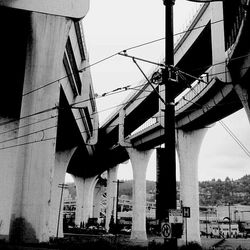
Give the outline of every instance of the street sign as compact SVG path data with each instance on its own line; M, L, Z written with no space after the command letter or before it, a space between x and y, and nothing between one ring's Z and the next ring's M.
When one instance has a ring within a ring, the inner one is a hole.
M183 214L183 217L186 218L190 218L190 207L184 207L182 208L183 212L182 210Z
M161 227L161 231L162 235L166 238L171 238L171 225L168 223L163 223Z
M170 209L169 212L169 223L183 223L182 210L180 209Z

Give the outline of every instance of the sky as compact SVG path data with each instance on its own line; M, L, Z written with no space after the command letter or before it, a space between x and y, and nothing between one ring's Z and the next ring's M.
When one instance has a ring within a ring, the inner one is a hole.
M164 24L165 16L163 2L162 0L109 0L105 1L95 0L90 0L90 11L83 20L83 25L85 37L90 63L95 65L91 67L91 74L95 93L100 96L103 94L128 85L136 86L140 81L144 80L143 76L131 59L114 54L120 51L127 50L128 54L151 61L159 62L163 59L164 51L164 39L131 49L135 46L141 45L165 37L164 32ZM250 158L246 154L218 122L218 123L209 129L203 141L199 158L199 181L215 179L219 178L223 180L227 177L232 179L236 179L250 173L249 162ZM193 17L200 7L200 4L191 2L184 0L176 0L174 8L174 34L186 29ZM250 150L250 134L249 125L245 112L241 110L223 120L230 129L245 146ZM126 97L132 93L132 90L120 93L112 92L114 94L101 98L97 99L98 112L101 125L105 120ZM130 162L120 165L118 172L118 179L132 179L132 168ZM156 166L155 153L153 153L148 166L147 175L147 180L156 180L155 167ZM145 73L150 73L154 68L153 64L139 62L140 66ZM177 158L177 179L179 178L178 163ZM179 37L175 36L176 41Z

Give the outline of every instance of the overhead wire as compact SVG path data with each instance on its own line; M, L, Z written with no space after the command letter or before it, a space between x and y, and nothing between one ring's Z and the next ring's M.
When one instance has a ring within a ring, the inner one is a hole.
M105 61L114 57L120 53L124 51L128 51L131 50L148 45L166 39L165 37L157 39L148 42L142 43L138 45L132 46L128 48L122 50L112 54L93 63L86 66L78 70L80 72L82 72L89 68L90 68ZM47 83L41 86L27 92L22 95L25 96L32 93L49 86L57 82L59 83L62 80L68 78L68 77L73 75L73 71L71 74L67 74L57 79ZM192 31L198 29L203 28L207 26L207 24L199 26L189 29L173 34L173 36L176 36L184 34ZM224 19L221 19L210 23L212 24L210 25L215 24L224 21Z
M124 87L118 88L115 89L105 93L100 96L97 97L97 98L106 96L118 93L120 93L121 92L120 91L131 90L131 89L138 90L137 88L145 85L146 83L145 84L137 85L136 88L131 88L131 85L128 85ZM52 107L54 108L44 110L33 114L22 117L21 118L8 121L7 121L0 123L0 127L2 125L5 125L11 122L23 119L40 114L51 111L59 107ZM21 127L6 131L0 133L0 135L3 134L10 132L15 131L21 128L29 126L47 120L57 117L58 116L54 116L47 118L39 121L21 126ZM95 113L99 113L107 111L111 109L117 108L117 107L125 105L127 103L121 103L120 105L116 105L100 111L99 111ZM91 98L87 99L86 99L73 104L74 105L88 101L92 100L91 99ZM153 92L151 91L149 90L149 92ZM28 133L27 137L29 135ZM146 91L148 90L143 90ZM119 92L115 92L118 91L119 91ZM219 74L218 72L217 74ZM139 99L138 97L137 99ZM38 132L40 132L39 130ZM182 72L183 74L183 71Z
M114 89L108 92L106 92L99 96L98 94L97 98L98 98L111 95L114 94L116 94L124 91L133 89L138 90L137 88L138 88L148 83L143 83L145 84L137 85L136 88L131 88L132 85L129 85L122 87ZM51 111L59 107L54 107L52 108L43 110L26 116L21 117L17 119L11 119L11 120L0 123L0 126L5 125L12 122L16 122L16 121L40 114ZM8 132L14 131L19 129L25 127L41 122L45 120L51 119L56 117L57 116L53 116L50 118L46 118L46 119L25 125L21 126L21 127L6 131L0 133L0 135L4 134ZM107 111L111 109L117 108L117 107L125 105L125 103L121 103L123 104L113 106L103 110L97 112L95 113L99 113ZM71 104L71 106L86 102L91 100L93 98L89 98L78 102L76 103ZM211 75L216 75L224 73L226 73L229 71L224 71L222 72L218 72ZM242 58L250 55L248 54L235 58L235 59ZM242 67L241 71L243 69L250 68L248 67ZM221 62L214 65L217 65L225 62ZM182 71L180 71L183 73L186 73ZM143 90L146 91L148 90Z
M221 120L219 121L218 121L221 125L228 133L233 139L241 148L246 154L249 158L250 156L250 152L245 146L239 139L225 123ZM192 103L202 107L204 106L209 109L211 108L210 106L206 105L201 105L196 102L194 102L190 101ZM191 89L196 95L198 94L194 88L191 88ZM216 105L217 104L213 105L216 106ZM186 100L188 101L190 100Z
M44 132L45 130L49 130L50 129L55 128L59 125L55 125L53 126L37 130L27 134L18 136L13 138L2 141L0 141L0 143L3 143L8 142L14 140L18 140L16 139L24 137L41 132L45 133ZM117 108L117 107L121 106L121 107L125 105L127 103L125 102L118 105L116 105L107 109L102 110L98 112L98 113L106 111L109 109ZM204 106L205 106L208 108L206 105L201 105L197 103L193 103L195 104L201 108ZM37 142L41 142L45 140L42 139L40 140L32 141L31 143ZM80 115L78 118L76 116L75 120L78 120L83 118ZM80 131L81 134L87 133L86 129L85 131ZM0 150L4 149L9 148L9 146L5 147L0 148ZM141 97L143 98L138 98L135 100L134 101L145 98L146 97ZM223 104L224 105L232 104L230 103L232 102ZM218 105L212 105L214 106L209 106L209 108L216 106ZM46 138L49 139L56 139L54 138ZM52 118L48 118L44 120L51 119ZM186 100L189 102L192 102L188 100ZM13 147L16 145L14 145L10 147ZM109 126L111 128L112 126L113 125ZM20 146L19 143L17 146ZM152 90L149 92L153 92ZM12 130L16 130L18 129L14 129ZM131 100L127 101L130 102ZM28 144L30 144L29 143L25 143ZM198 109L193 109L196 110ZM114 127L116 126L115 124ZM44 139L44 134L43 137ZM20 144L23 145L25 144ZM53 118L55 118L54 116Z
M54 126L49 127L38 130L27 134L18 136L10 139L8 139L5 141L0 141L1 144L11 141L14 141L18 139L18 138L27 137L27 136L41 132L43 132L46 130L47 130L58 127L58 125L54 125ZM40 142L48 140L56 139L56 137L50 138L44 138L44 134L43 137L43 138L39 140L32 141L29 143L30 142L25 143L12 145L10 146L6 146L0 147L0 150L2 150L15 147L16 145L17 147L20 146L30 144L38 142ZM81 134L85 134L89 132L86 130L83 131L79 131ZM120 124L116 124L114 125L109 125L109 128L115 127ZM80 119L82 119L82 117L77 117L79 118L75 118L76 121ZM226 103L222 105L225 106L230 104L232 103ZM209 108L211 108L218 105L212 105L214 106L209 106ZM98 130L99 130L99 128L97 129L93 129L93 131ZM100 111L102 112L108 110L106 109L104 110ZM124 103L120 105L118 106L123 106L124 104ZM160 118L162 116L157 116L157 118ZM194 109L194 111L196 110L198 109ZM242 145L246 148L243 144ZM203 107L202 105L201 108Z
M27 95L38 90L48 86L56 82L60 82L60 80L61 80L68 77L68 75L65 76L60 78L56 80L46 84L40 87L29 92L23 94L23 95ZM111 58L118 54L120 52L113 54L90 65L89 65L82 69L80 70L84 70L95 65ZM8 121L7 123L23 119L36 115L41 113L50 111L58 107L54 107L51 109L49 109L41 111L40 112L16 119L11 120L13 121ZM157 41L165 39L166 38L160 38L162 39L158 39L145 43L135 46L128 48L125 50L130 50L143 46L147 45L151 43L157 42ZM206 26L208 24L204 25L190 29L189 29L185 31L174 34L174 36L183 34L190 31L201 28ZM221 22L224 20L219 20L212 23L210 24L214 24L220 22ZM107 109L106 110L112 109L121 105L117 105ZM2 123L0 123L0 127L2 125L6 125L6 122ZM23 127L30 126L28 125L24 125ZM99 112L104 112L105 110L101 111ZM226 62L221 62L224 63ZM221 72L224 73L226 72ZM49 119L51 118L46 118ZM85 101L87 101L86 99ZM81 102L83 102L82 100ZM121 104L123 105L125 104ZM37 123L36 121L35 123ZM3 133L5 133L4 131ZM2 134L1 132L0 134Z

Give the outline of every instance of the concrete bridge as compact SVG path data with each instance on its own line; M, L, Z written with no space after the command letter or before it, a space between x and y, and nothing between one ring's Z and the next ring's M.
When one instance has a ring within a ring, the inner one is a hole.
M146 240L145 205L145 180L147 164L153 148L161 144L164 140L163 127L164 105L159 98L157 92L163 97L164 85L155 85L156 91L152 91L150 84L146 81L141 90L129 98L121 109L117 110L98 131L98 120L91 77L88 68L88 57L79 20L87 14L89 1L75 1L70 12L55 8L54 1L47 5L34 4L27 0L12 1L0 1L0 15L3 38L0 42L2 50L1 70L2 80L0 123L1 142L0 149L1 168L0 191L0 234L13 241L24 242L48 241L50 237L62 236L62 220L59 224L59 233L57 227L60 191L59 184L63 183L66 171L73 175L77 189L77 198L76 223L85 222L92 214L94 189L100 174L107 170L107 198L106 225L108 229L113 203L113 198L116 194L115 184L118 164L130 159L133 167L134 183L132 240ZM174 71L180 76L175 88L176 104L176 127L177 149L180 161L181 181L181 197L184 206L191 207L192 214L188 227L193 229L188 232L188 240L200 241L199 230L197 162L201 143L208 126L244 106L249 118L248 86L249 74L249 47L246 33L249 29L249 0L241 2L214 2L203 6L186 33L176 45ZM11 102L7 94L10 90L15 102ZM79 14L79 4L85 4ZM155 70L160 71L160 67ZM186 93L188 87L190 91Z
M247 44L247 33L249 28L248 1L243 2L235 1L234 3L224 2L217 2L204 4L193 21L189 29L176 44L175 48L173 69L180 79L175 83L176 110L175 114L176 132L176 148L179 158L181 191L181 199L184 206L191 207L191 217L188 221L188 239L200 242L199 229L198 156L201 144L208 127L223 118L244 107L249 119L249 103L248 98L249 88L248 84L249 78L249 48ZM107 165L115 166L130 158L134 177L134 190L133 225L131 239L146 239L145 228L145 206L140 205L145 202L145 179L147 165L151 149L165 142L164 133L164 115L165 104L159 99L158 92L164 100L164 85L155 85L155 91L149 81L154 82L155 72L161 73L160 65L145 81L145 85L136 93L123 103L126 103L115 112L100 129L100 133L97 150L100 146L100 153L105 152Z

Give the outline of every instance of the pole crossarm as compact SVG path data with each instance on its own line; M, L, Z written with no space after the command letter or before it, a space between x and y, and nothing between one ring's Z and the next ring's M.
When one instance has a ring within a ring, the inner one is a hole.
M124 52L119 52L118 55L119 55L131 58L134 60L134 59L148 63L156 65L160 67L164 67L165 69L166 65L165 64L159 63L158 63L144 59L128 55L126 52L127 51L122 51Z
M136 61L135 57L134 59L133 57L133 61L139 69L145 78L153 89L153 91L157 94L159 98L163 103L164 105L165 103L165 101L161 96L157 90L153 85L146 75Z

